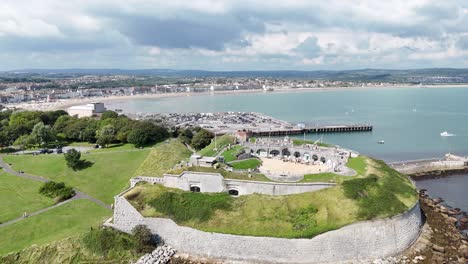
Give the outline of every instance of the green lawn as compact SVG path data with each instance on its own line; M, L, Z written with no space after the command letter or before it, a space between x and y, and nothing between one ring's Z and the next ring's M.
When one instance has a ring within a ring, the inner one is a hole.
M346 166L353 169L360 175L365 175L367 170L366 157L364 156L359 156L355 158L349 158L347 163Z
M194 201L216 200L220 197L198 197L194 194L190 195L179 195L182 191L168 188L158 185L142 184L125 195L145 216L177 218L178 224L195 228L209 232L216 232L241 235L262 236L291 238L310 237L357 221L387 217L400 213L406 210L416 202L418 198L417 192L406 176L399 173L389 167L383 162L365 157L361 157L351 163L361 170L366 163L364 174L349 177L326 174L310 175L309 181L323 181L336 178L337 186L314 192L283 196L253 195L248 195L237 197L230 197L231 202L222 197L223 208L214 211L209 207L211 202L203 203L199 206L209 206L206 208L199 208L199 212L204 212L209 215L201 217L195 211L192 217L176 217L184 213L184 205L190 204ZM170 196L164 195L162 200L157 198L166 192L174 192L179 194ZM154 201L165 201L164 207L154 206ZM228 178L235 173L223 173L224 177ZM203 171L209 169L215 172L220 170L210 168L203 168ZM226 206L227 201L231 206Z
M206 147L199 151L199 154L203 156L212 156L216 155L218 151L219 151L230 144L234 144L234 137L233 137L229 135L224 135L216 138L216 145L217 149L215 152L215 140L213 139L210 145L206 146Z
M102 221L111 216L111 212L87 200L77 200L38 215L26 219L8 226L0 228L0 255L4 255L10 252L17 251L35 244L41 245L60 239L78 234L86 231L92 226L98 226Z
M234 146L230 149L223 152L222 155L224 158L225 162L229 162L234 161L237 159L236 155L242 151L243 147L239 145L235 145L237 146Z
M160 177L174 166L183 160L187 160L190 156L193 153L185 147L180 141L176 140L172 140L168 143L164 142L159 144L154 148L151 151L147 157L139 167L133 175L140 176L155 176Z
M326 173L310 174L308 174L304 175L304 179L300 181L302 182L339 182L346 178L351 178L348 176L343 176L328 172L324 172Z
M254 169L261 165L261 161L255 158L250 158L252 159L248 159L239 161L231 162L230 165L235 169L243 170L250 169Z
M21 217L24 212L30 213L54 204L54 200L39 194L38 191L42 183L14 176L6 173L0 170L0 202L0 223L19 217Z
M293 138L293 144L295 145L312 144L316 141L309 140L305 140L301 139ZM322 142L317 142L317 145L323 147L332 147L333 145Z
M113 202L113 197L117 194L125 189L129 184L129 180L134 174L137 169L149 153L148 149L124 152L103 152L86 154L82 154L82 159L92 162L91 166L82 170L74 171L66 166L64 155L10 155L4 157L5 161L12 164L13 168L18 171L22 170L28 173L45 177L58 182L63 182L109 204Z

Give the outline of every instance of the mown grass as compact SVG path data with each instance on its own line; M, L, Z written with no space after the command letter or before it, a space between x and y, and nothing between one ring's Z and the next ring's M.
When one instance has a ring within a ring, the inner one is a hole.
M178 224L193 227L204 231L243 235L293 238L310 237L358 221L386 217L401 213L406 210L417 201L417 192L410 182L405 176L390 168L383 162L361 157L355 168L362 168L363 161L366 169L362 175L349 177L341 176L337 181L337 186L314 192L283 196L253 195L248 195L232 198L232 205L229 209L215 210L207 220L200 220L200 217L177 219ZM145 216L162 217L172 217L162 210L151 206L150 202L163 193L172 191L162 186L152 185L141 185L130 192L127 197ZM336 176L331 174L324 174L317 176L322 181ZM180 209L183 214L181 207L175 207Z
M349 176L343 176L328 172L324 173L312 174L308 174L304 175L304 179L300 181L302 182L340 182L345 178Z
M130 179L149 153L149 150L136 150L138 151L118 152L102 152L98 153L82 154L82 158L92 163L92 165L84 169L75 171L67 167L65 159L63 155L11 155L3 157L5 161L12 164L13 168L18 171L21 170L31 174L41 176L57 182L62 182L86 193L109 204L113 202L113 197L127 187Z
M84 232L92 226L97 226L105 219L113 214L106 209L88 200L76 200L41 214L34 216L13 224L0 228L0 255L4 255L30 246L34 244L41 245L49 243L52 241L76 235Z
M365 175L367 171L367 163L366 161L368 158L364 156L360 156L353 158L349 158L347 163L346 166L356 171L358 175Z
M0 202L0 223L16 218L21 217L24 212L30 213L54 204L54 199L43 196L39 192L42 183L22 178L8 174L0 170Z
M240 153L242 151L243 147L239 145L235 145L237 146L234 146L230 149L223 152L222 155L224 157L224 161L227 162L231 162L237 160L237 159L236 155Z
M227 171L221 168L215 169L216 168L206 167L182 167L184 168L175 169L168 171L168 173L178 175L185 171L203 172L216 173L220 173L224 178L231 179L245 180L260 181L272 181L265 176L265 175L259 173L255 173L241 172L243 173L233 172Z
M296 145L311 144L315 143L315 141L309 140L305 140L301 139L293 138L293 144ZM329 147L333 146L333 145L322 142L317 142L317 145L323 147Z
M215 156L217 153L219 151L230 144L233 144L235 141L234 137L233 137L229 135L224 135L216 138L216 146L217 150L215 150L215 143L214 138L210 144L198 152L200 155L205 156Z
M235 169L241 170L254 169L255 169L262 164L260 160L255 158L253 158L249 159L232 162L228 165L230 165Z
M171 141L158 144L157 146L153 148L147 157L135 172L134 175L139 176L153 176L160 177L169 170L182 161L188 159L192 153L181 142L177 140L171 140Z

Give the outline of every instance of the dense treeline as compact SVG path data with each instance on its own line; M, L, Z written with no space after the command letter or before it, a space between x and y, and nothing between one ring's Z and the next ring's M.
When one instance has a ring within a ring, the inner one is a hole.
M133 120L124 115L119 115L112 111L106 111L99 119L92 117L79 118L70 116L63 110L45 112L39 111L6 111L0 112L0 146L8 146L13 145L28 148L34 146L47 147L56 145L60 145L67 142L84 142L95 143L105 147L109 144L114 143L131 143L138 147L144 146L151 143L163 141L170 136L169 131L164 127L157 125L150 121L145 121Z

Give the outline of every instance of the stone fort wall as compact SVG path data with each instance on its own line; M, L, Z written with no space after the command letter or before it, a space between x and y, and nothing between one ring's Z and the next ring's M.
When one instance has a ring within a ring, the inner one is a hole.
M145 224L156 234L160 235L166 242L180 252L203 257L260 263L335 263L344 262L349 263L395 255L407 248L418 238L422 224L421 211L418 203L402 214L389 218L355 223L336 230L327 232L310 239L291 239L243 236L206 232L187 227L178 226L173 220L161 218L145 218L123 197L119 196L115 198L114 221L113 227L125 232L130 232L133 227L138 224Z
M238 190L239 195L257 194L274 195L286 195L317 191L326 188L336 186L336 183L289 183L269 182L231 179L226 179L218 173L194 172L186 171L179 175L166 174L162 177L151 177L139 176L131 179L131 187L135 186L136 183L142 181L154 184L161 184L167 187L189 191L192 186L198 186L202 192L210 192L214 193L221 192L227 192L232 189Z

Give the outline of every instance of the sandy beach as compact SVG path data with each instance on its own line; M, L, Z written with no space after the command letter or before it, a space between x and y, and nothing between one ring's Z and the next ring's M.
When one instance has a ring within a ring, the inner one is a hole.
M403 89L412 88L427 89L448 87L459 88L468 88L468 84L459 84L457 85L410 85L388 86L373 86L341 87L331 87L309 88L277 88L272 91L254 90L217 91L207 92L192 92L170 93L147 94L112 96L65 99L61 99L53 102L27 102L15 104L6 104L7 107L14 107L27 110L45 111L56 110L65 110L71 106L85 104L93 102L105 102L141 99L154 99L176 97L214 95L225 95L267 93L280 93L303 92L314 92L334 90L346 90L379 89Z

